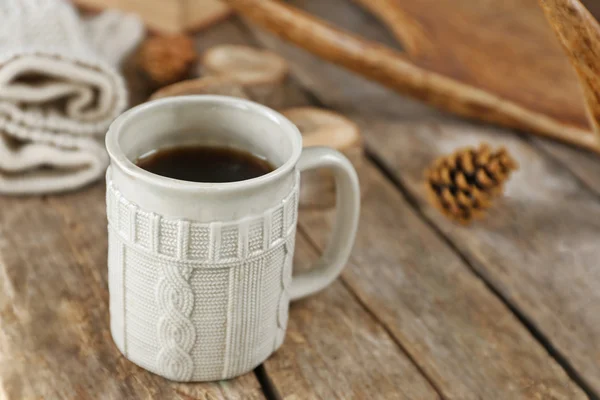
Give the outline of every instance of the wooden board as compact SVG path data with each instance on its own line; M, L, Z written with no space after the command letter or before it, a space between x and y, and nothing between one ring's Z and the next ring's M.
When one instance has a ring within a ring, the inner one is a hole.
M493 398L523 398L552 395L563 399L583 397L558 364L547 356L545 349L535 340L505 306L492 295L458 258L454 259L451 250L444 245L429 228L421 224L393 186L370 166L367 179L372 187L363 202L363 214L353 259L342 279L362 303L386 328L437 389L442 397L473 398L484 395ZM324 245L331 227L332 214L314 211L301 213L300 226L305 233L320 246ZM296 61L292 51L283 53L280 41L277 46L268 46ZM294 71L316 72L304 64L295 64ZM277 382L284 388L289 384L285 380ZM288 92L299 90L291 84ZM304 5L322 3L302 1ZM274 43L260 40L264 45ZM432 325L424 322L436 320Z
M385 164L402 189L435 227L465 258L473 269L528 326L552 354L556 354L564 368L591 393L600 393L600 353L590 350L600 348L600 319L596 311L600 305L600 276L595 272L596 260L600 255L594 243L600 235L600 207L597 196L590 193L566 170L532 146L509 133L496 129L473 126L409 104L416 117L400 114L395 118L387 112L381 116L379 109L404 109L407 101L380 87L379 88L286 45L268 35L260 34L261 41L294 62L299 79L316 94L319 100L342 111L364 117L362 124L371 154ZM486 141L495 145L508 145L519 161L522 169L508 186L508 198L500 202L489 219L473 227L456 227L426 203L422 180L423 169L436 157L467 144L475 144ZM371 37L387 40L384 33L377 34L377 26L355 10L341 15L334 2L324 3L305 1L301 4L313 13L351 21L355 27ZM577 159L577 151L568 149L573 159ZM585 166L579 165L579 172L585 171Z
M471 266L489 282L514 309L518 309L523 317L540 335L548 340L552 349L562 356L579 377L596 392L600 392L600 352L590 349L600 349L600 317L596 311L600 305L600 276L595 270L598 253L596 242L600 234L600 204L597 197L591 194L575 181L569 172L544 159L543 155L509 135L502 135L497 131L472 130L463 125L450 125L434 124L424 128L409 124L365 121L371 133L371 148L378 148L377 154L415 198L426 214L468 260ZM460 146L475 145L484 140L494 146L507 146L521 165L521 169L506 186L507 196L495 206L487 219L469 228L460 228L449 222L427 203L422 181L422 171L427 162ZM383 145L399 132L403 132L410 137L401 148L390 151ZM421 160L409 157L417 148L420 152Z
M353 294L340 282L336 282L322 293L296 303L291 306L288 331L284 345L279 352L264 363L264 370L275 393L285 399L310 399L353 398L360 399L369 397L391 399L420 399L439 398L439 395L377 319L357 301ZM237 24L227 21L204 33L197 41L197 48L201 51L221 43L253 45L251 36ZM304 234L300 232L296 249L294 271L307 269L317 255L316 249L308 247ZM293 83L288 82L283 88L285 108L312 104L308 96Z
M382 326L353 296L341 282L336 282L328 291L293 305L288 333L284 347L254 373L230 381L195 384L177 384L147 372L125 359L115 347L109 334L106 258L107 247L104 184L100 183L77 193L39 198L0 198L0 399L48 398L109 399L261 399L279 393L288 398L333 398L364 398L374 391L390 399L436 399L440 396ZM247 43L248 36L233 24L225 23L199 37L198 47L227 42ZM318 256L315 250L300 233L296 245L295 261L298 268L306 268ZM130 80L136 90L132 100L141 102L143 89ZM301 93L290 96L291 105L300 105ZM132 70L129 78L136 81Z
M578 149L558 143L541 140L535 140L531 142L544 152L571 171L575 180L579 180L581 184L585 186L600 196L600 161L596 155L592 153L583 152Z
M107 272L107 243L104 184L98 184L86 190L69 195L27 198L0 197L0 399L148 399L152 398L169 399L213 398L218 399L264 399L260 385L253 373L227 382L200 384L177 384L143 370L124 358L114 344L109 331Z
M453 113L547 136L600 152L600 134L596 129L600 107L595 99L600 89L596 66L600 60L596 50L600 45L600 27L577 0L540 0L567 54L562 49L536 2L514 0L492 3L470 0L416 1L406 0L358 0L385 22L406 47L406 53L401 53L374 41L365 39L360 31L357 36L341 30L297 8L271 0L225 0L237 11L255 23L321 57L386 85L400 92ZM569 63L569 57L577 71L576 75ZM585 97L579 86L585 88Z
M279 395L285 399L366 399L370 398L393 399L440 399L439 395L377 319L359 303L342 281L337 281L323 292L292 304L285 341L280 351L264 363L265 370ZM305 236L300 232L295 255L294 273L308 269L319 253L309 246Z
M104 184L98 184L84 192L41 199L0 198L1 210L9 210L0 214L0 280L2 287L0 298L0 392L6 399L53 398L77 399L113 398L245 399L264 399L260 385L252 373L230 381L196 384L176 384L143 370L124 358L113 344L108 325L108 298L106 268L106 229L104 205ZM335 394L345 398L360 398L374 387L393 398L438 398L436 393L375 319L371 318L339 282L327 293L294 305L285 347L265 364L280 394L302 396L310 391L324 400ZM297 241L296 263L302 268L315 260L316 254L301 235ZM365 368L356 368L359 363Z
M421 368L445 398L475 399L482 398L505 399L545 397L554 396L561 399L585 398L555 361L548 358L546 351L495 296L490 293L482 281L471 274L466 266L432 230L420 221L414 212L392 185L372 171L371 188L365 199L358 240L352 261L342 278L378 319L380 319L412 358ZM301 227L323 247L326 235L332 224L332 218L317 212L305 213Z

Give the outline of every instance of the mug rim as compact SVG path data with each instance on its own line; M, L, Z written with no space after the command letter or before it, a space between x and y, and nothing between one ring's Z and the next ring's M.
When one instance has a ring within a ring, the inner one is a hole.
M153 100L133 107L116 118L109 127L105 141L105 145L110 158L123 172L132 177L150 184L170 189L176 189L188 191L226 191L246 189L266 183L287 174L296 166L302 151L302 137L298 128L288 119L277 111L253 101L229 96L215 95L185 95ZM268 173L257 177L240 181L228 182L195 182L176 179L152 173L143 169L127 158L119 144L121 129L123 125L141 113L154 108L160 108L167 104L175 105L190 102L200 104L215 103L260 114L278 124L282 131L292 140L292 155L280 166Z

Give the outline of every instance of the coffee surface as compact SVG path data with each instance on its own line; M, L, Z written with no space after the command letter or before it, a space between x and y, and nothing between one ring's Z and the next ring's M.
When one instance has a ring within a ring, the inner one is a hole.
M275 169L268 161L249 152L231 148L195 145L197 146L185 146L161 149L156 150L141 157L136 161L136 165L154 174L185 181L211 183L235 182L255 178L267 174Z

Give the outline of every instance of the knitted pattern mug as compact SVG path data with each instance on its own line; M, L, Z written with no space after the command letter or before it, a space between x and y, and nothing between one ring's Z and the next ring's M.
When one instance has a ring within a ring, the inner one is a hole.
M176 381L207 381L231 378L253 370L283 344L287 323L289 302L321 290L337 277L348 259L357 228L360 198L356 173L348 160L335 150L319 147L303 149L301 135L293 124L277 112L250 101L222 96L181 96L153 101L134 108L117 118L110 128L105 141L111 162L107 175L107 207L109 242L108 258L111 331L115 344L128 359L147 370ZM234 147L265 156L277 168L268 174L244 181L223 183L200 183L177 180L153 174L136 166L134 160L154 149L199 143ZM321 167L332 169L337 187L337 214L331 240L322 257L310 271L291 277L298 209L299 176L301 171Z

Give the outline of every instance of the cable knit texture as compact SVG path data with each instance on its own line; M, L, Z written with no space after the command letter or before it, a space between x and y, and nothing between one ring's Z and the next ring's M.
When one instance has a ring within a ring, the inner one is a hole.
M127 107L127 95L123 80L115 68L123 57L138 43L143 34L143 25L137 17L110 10L86 21L81 20L72 6L64 0L1 0L0 5L0 122L0 193L17 194L51 192L74 189L101 177L108 163L101 141L111 122Z
M176 381L204 381L225 379L248 372L263 361L283 343L287 321L298 204L298 175L294 188L281 203L259 215L248 216L235 221L203 223L166 218L143 209L125 199L107 175L107 212L109 224L109 277L111 330L115 343L127 358L150 371Z

